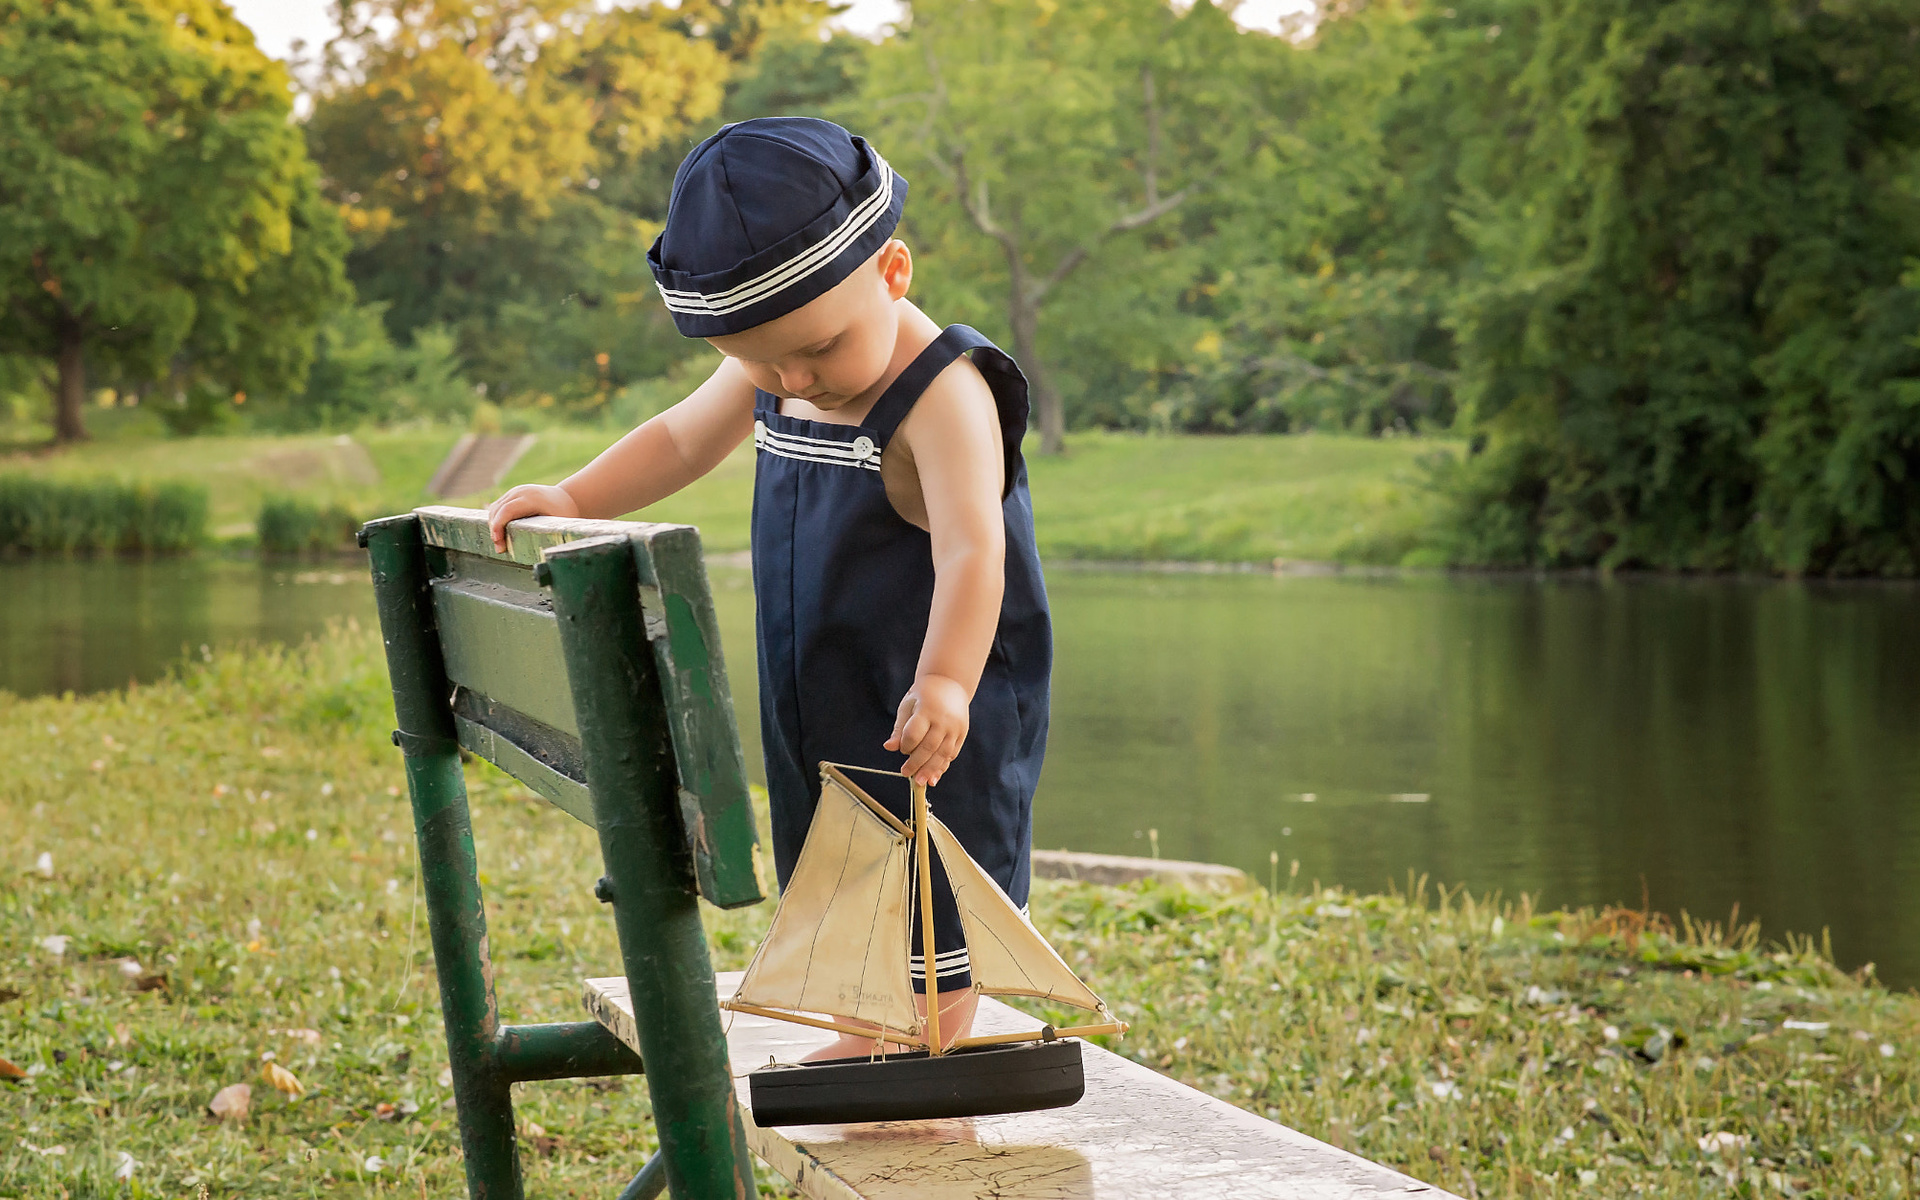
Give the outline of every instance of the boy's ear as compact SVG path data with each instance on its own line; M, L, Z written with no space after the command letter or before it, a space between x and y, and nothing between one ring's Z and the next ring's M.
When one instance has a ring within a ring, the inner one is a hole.
M877 256L877 264L891 299L898 300L907 296L911 284L913 267L910 251L903 241L896 238L891 240L882 247Z

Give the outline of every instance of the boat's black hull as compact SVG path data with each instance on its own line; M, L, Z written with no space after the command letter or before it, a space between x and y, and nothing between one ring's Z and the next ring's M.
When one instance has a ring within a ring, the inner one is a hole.
M790 1066L769 1066L754 1070L748 1077L753 1120L761 1127L982 1116L1062 1107L1076 1103L1085 1094L1080 1042L1065 1040L977 1048L934 1057L923 1051L889 1056L884 1059L844 1059Z

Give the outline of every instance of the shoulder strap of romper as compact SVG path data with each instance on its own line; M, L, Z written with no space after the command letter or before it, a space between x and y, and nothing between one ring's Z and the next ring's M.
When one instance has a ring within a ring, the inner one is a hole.
M959 355L991 344L985 337L970 327L956 324L948 327L909 364L882 395L869 412L864 424L876 433L878 446L884 450L903 421L925 390Z

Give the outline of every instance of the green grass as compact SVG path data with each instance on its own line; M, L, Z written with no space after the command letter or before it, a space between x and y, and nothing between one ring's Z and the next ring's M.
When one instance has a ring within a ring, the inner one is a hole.
M1372 439L1325 435L1213 437L1087 433L1074 436L1064 458L1030 458L1041 551L1050 558L1266 562L1278 559L1396 564L1420 547L1432 499L1421 488L1420 457L1452 444L1431 439ZM423 489L459 432L446 429L331 435L173 439L102 436L99 441L58 452L0 457L0 469L51 477L97 476L198 481L211 491L211 527L217 537L249 538L264 501L288 493L320 507L337 505L365 519L433 502ZM650 519L696 524L714 552L735 552L748 547L753 464L750 446L741 448L714 473L642 515ZM589 460L617 436L604 430L559 427L545 432L502 484L556 481ZM478 506L491 497L474 495L447 502Z
M1379 439L1326 435L1209 437L1087 433L1071 437L1065 457L1029 459L1041 552L1046 557L1116 560L1164 560L1268 563L1276 559L1396 564L1417 548L1427 524L1431 499L1421 490L1419 459L1453 444L1432 439Z
M0 552L45 553L181 553L192 549L205 541L208 503L206 490L193 482L173 480L123 482L112 478L53 479L13 472L0 474Z
M309 648L211 655L170 682L78 699L0 700L0 1055L32 1073L0 1088L0 1197L242 1195L268 1197L455 1195L461 1168L399 757L384 737L392 721L376 637L352 628ZM1920 1123L1920 1000L1842 974L1813 946L1761 947L1751 931L1665 927L1636 913L1545 913L1447 895L1364 896L1284 886L1223 899L1172 891L1040 884L1034 918L1135 1029L1114 1048L1218 1096L1469 1196L1911 1196ZM599 854L592 834L495 773L469 773L504 1020L579 1020L578 979L617 969L613 929L590 892ZM654 1145L643 1082L529 1084L517 1092L532 1191L544 1196L611 1196ZM771 914L767 906L708 917L717 966L741 967ZM254 1087L254 1116L245 1126L213 1122L202 1110L219 1087L246 1080ZM309 1089L300 1101L282 1099L260 1076L269 1052ZM137 1162L131 1189L111 1180L124 1152Z

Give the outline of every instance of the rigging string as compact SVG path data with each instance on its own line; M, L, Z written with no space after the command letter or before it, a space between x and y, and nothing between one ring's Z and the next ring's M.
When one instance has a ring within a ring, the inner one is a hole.
M883 769L847 764L836 764L831 765L843 770L847 770L896 778L905 778L902 772L896 769Z

